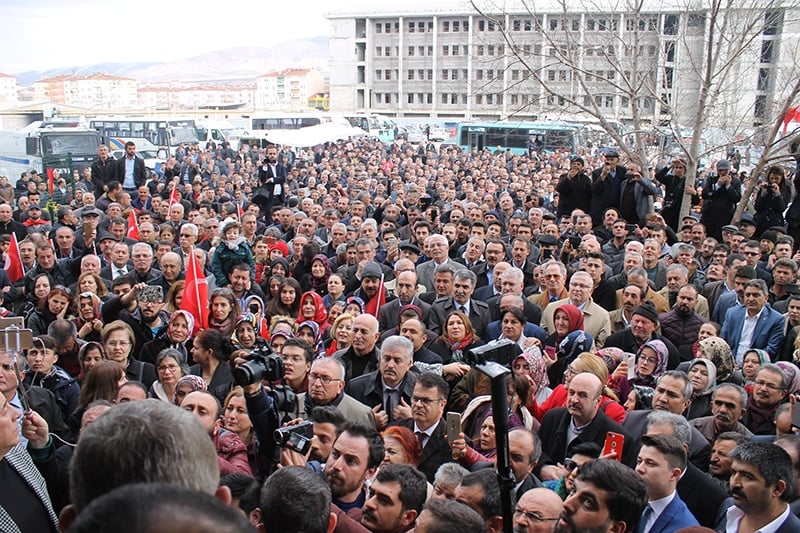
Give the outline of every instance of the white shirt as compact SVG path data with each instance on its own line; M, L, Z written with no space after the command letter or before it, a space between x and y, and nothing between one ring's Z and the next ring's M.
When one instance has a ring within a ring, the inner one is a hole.
M461 310L462 306L464 309L463 313L468 317L470 312L470 303L469 299L465 304L459 304L454 298L453 300L453 304L456 310L462 311Z
M766 306L754 316L750 316L746 308L745 311L745 318L740 337L738 347L736 354L736 363L738 367L741 367L744 355L752 346L752 337L757 324Z
M740 508L735 505L729 507L726 513L726 524L725 533L738 533L740 523L745 514ZM785 504L786 507L783 513L771 522L753 532L756 533L775 533L786 520L789 516L790 512L790 508L788 504Z
M649 501L648 504L652 509L653 511L650 515L648 522L644 526L643 531L648 533L658 518L673 500L676 494L674 491L666 497L656 500Z
M428 428L424 430L420 429L415 420L414 425L414 429L415 437L419 432L424 434L422 445L423 449L427 443L435 430L438 426L438 423L433 425Z

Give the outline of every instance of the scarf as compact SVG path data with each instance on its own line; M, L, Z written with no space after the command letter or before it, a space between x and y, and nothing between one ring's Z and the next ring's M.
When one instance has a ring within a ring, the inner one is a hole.
M463 350L470 345L473 341L473 334L469 332L464 338L459 341L453 341L446 337L445 336L445 340L448 344L451 352L453 361L463 361Z
M652 339L643 344L639 349L637 353L636 362L635 376L631 383L655 388L657 382L666 371L668 362L669 354L667 347L662 341L656 339ZM643 376L639 373L638 362L644 348L649 348L656 352L658 360L656 367L651 375L647 376Z
M240 234L236 239L232 241L222 240L222 242L228 249L232 251L236 251L239 249L240 245L246 242L245 238Z
M764 408L760 407L755 403L754 396L750 395L747 406L750 416L750 423L748 427L752 431L758 428L766 422L772 420L775 412L780 404Z
M312 275L309 276L309 284L312 289L319 291L319 289L326 289L329 276L333 273L328 258L323 254L316 254L313 258L311 263L313 267L314 262L321 262L324 267L325 272L322 278L317 278Z
M719 337L712 336L702 340L698 344L703 350L705 357L710 360L715 364L717 372L717 382L728 382L734 370L734 365L732 352L730 347L726 341Z
M229 316L225 319L221 321L216 320L211 312L209 315L209 327L218 331L227 337L231 336L233 332L234 322L233 317Z

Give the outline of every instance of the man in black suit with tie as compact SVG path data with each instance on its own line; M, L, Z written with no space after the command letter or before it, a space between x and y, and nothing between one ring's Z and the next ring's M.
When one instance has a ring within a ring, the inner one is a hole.
M417 468L426 475L429 482L433 483L436 471L442 464L452 460L452 452L446 436L446 424L443 417L449 391L449 387L446 381L439 375L432 373L423 373L417 379L411 400L412 418L401 420L396 424L412 430L420 441L423 450Z
M252 202L260 207L262 212L267 214L272 213L273 207L284 204L286 195L285 187L287 176L286 168L283 164L278 162L278 151L276 145L272 145L267 148L266 159L260 167L258 171L259 187L255 192L253 196Z
M459 270L454 274L453 289L453 296L446 298L437 299L431 307L429 328L437 333L442 333L448 315L454 311L460 311L467 315L477 336L484 337L486 327L489 322L490 313L488 305L484 303L471 298L474 290L476 277L475 273L469 270Z
M132 199L138 198L138 187L145 184L147 177L147 171L145 167L144 160L136 155L136 146L134 142L128 141L125 145L125 156L116 162L115 175L115 180L122 184L123 190L129 193Z

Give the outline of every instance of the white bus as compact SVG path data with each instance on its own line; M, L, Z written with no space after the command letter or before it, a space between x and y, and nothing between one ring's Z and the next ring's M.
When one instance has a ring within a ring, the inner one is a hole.
M174 155L176 148L182 144L186 145L201 144L194 119L164 119L140 117L98 117L90 120L90 127L99 133L105 143L112 138L122 138L131 137L144 138L160 148L166 148L170 155Z

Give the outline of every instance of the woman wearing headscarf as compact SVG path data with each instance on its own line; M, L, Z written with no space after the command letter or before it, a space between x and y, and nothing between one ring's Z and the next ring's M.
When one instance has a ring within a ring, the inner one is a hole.
M562 360L556 356L559 345L570 333L584 329L584 316L581 310L572 304L565 303L560 306L554 311L553 320L555 331L545 339L545 353L553 361L548 371L548 377L551 387L557 386L561 381L564 370L569 363Z
M300 324L304 322L311 321L316 323L320 336L324 335L331 326L327 321L327 312L323 303L320 295L313 291L309 291L302 294L299 307L298 315L295 323Z
M787 377L788 386L786 392L791 395L796 394L800 391L800 369L793 363L785 361L779 361L774 363L783 370Z
M185 396L192 392L199 391L207 391L207 385L202 377L194 375L185 375L179 379L175 386L175 391L173 401L176 405L180 406Z
M627 398L634 384L654 387L662 375L666 372L669 356L668 349L662 341L654 339L647 342L641 346L636 356L636 366L633 379L628 380L628 362L621 363L614 372L610 385L619 398Z
M264 339L269 339L269 326L265 317L265 303L260 296L253 294L244 298L241 313L249 313L253 314L256 320L255 331L257 335Z
M312 348L314 354L314 358L325 357L325 348L323 338L318 324L312 320L306 320L297 324L295 337L305 340Z
M740 372L735 367L733 356L731 348L725 340L719 337L713 336L704 339L698 342L698 349L697 356L710 360L714 363L716 370L716 380L718 384L728 382L738 384L742 384L742 377Z
M327 256L321 253L315 255L312 259L309 273L303 276L301 280L301 288L305 291L313 291L323 297L327 294L327 287L328 279L332 272L329 260Z
M758 349L750 349L743 355L742 370L743 386L751 397L753 393L753 387L756 376L760 367L771 362L770 356L766 351Z
M624 405L626 411L641 410L651 410L654 394L654 389L650 387L634 385Z
M684 415L689 420L711 415L711 398L716 386L716 367L710 359L699 358L692 361L688 374L693 386L692 400Z
M192 314L184 310L177 310L171 314L168 322L158 332L153 340L149 341L143 345L139 358L144 361L155 365L157 356L161 351L168 348L172 348L178 351L182 355L185 362L193 363L190 356L193 343L191 336L194 329L195 321Z
M546 375L547 367L543 356L538 346L533 346L517 356L512 363L512 371L515 376L520 376L528 381L530 385L528 397L520 400L527 406L537 403L541 404L549 397L552 391L548 385Z

